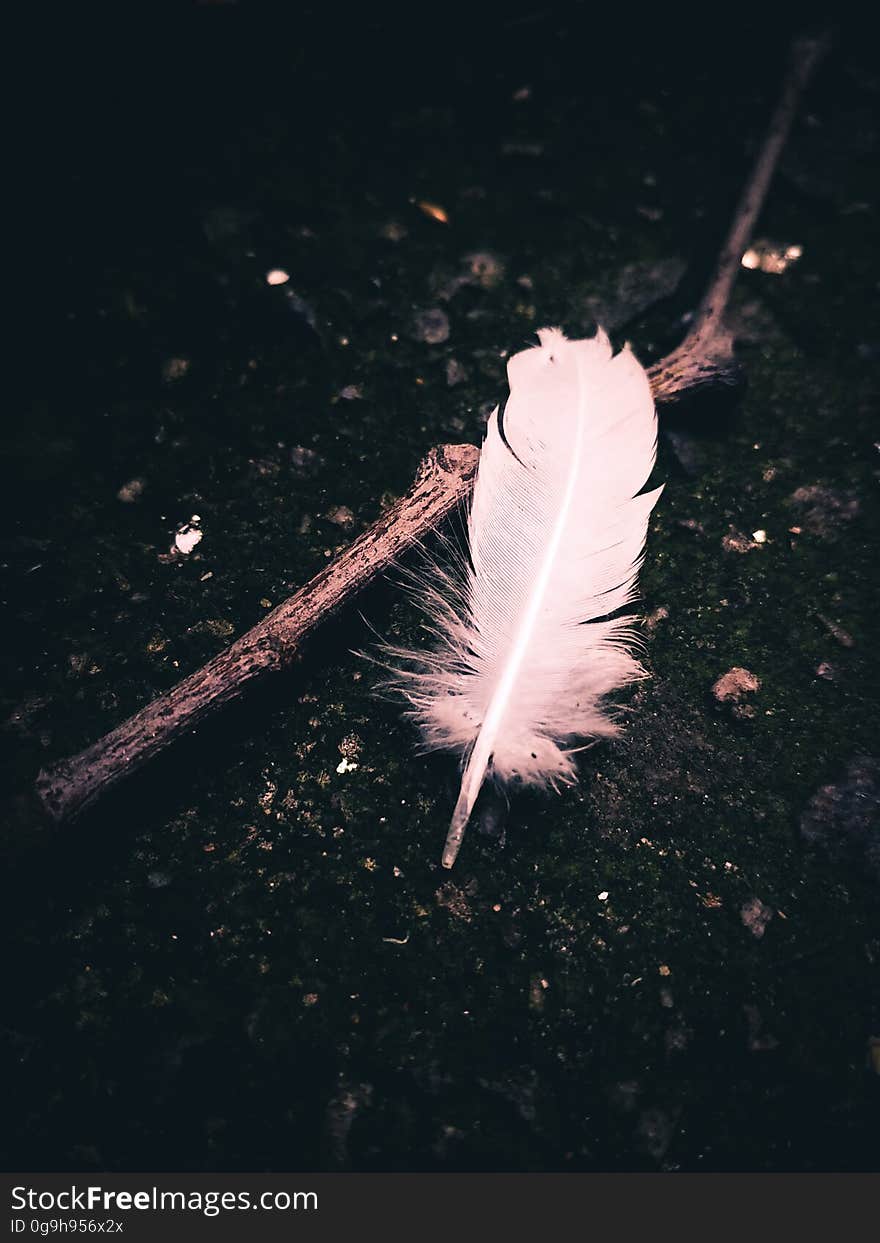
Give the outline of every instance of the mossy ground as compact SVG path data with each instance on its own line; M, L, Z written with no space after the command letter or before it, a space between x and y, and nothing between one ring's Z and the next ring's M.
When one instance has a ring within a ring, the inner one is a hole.
M451 875L438 866L456 779L451 761L419 758L394 706L373 696L371 669L352 654L368 633L355 606L313 638L295 669L211 722L74 827L38 838L24 796L40 766L79 749L200 664L311 576L404 488L431 444L480 438L486 407L503 397L504 359L545 322L587 332L595 299L617 299L627 265L643 264L645 287L677 255L686 275L618 325L646 361L682 335L782 75L780 29L723 53L642 44L581 80L569 18L503 26L421 50L430 71L399 65L377 34L330 66L319 36L291 46L290 91L255 72L264 30L207 5L177 34L165 103L122 94L123 121L76 132L55 186L68 255L51 297L65 318L60 346L31 361L34 399L10 439L12 523L4 560L14 628L5 687L12 860L3 905L12 930L3 1035L10 1072L13 1169L849 1169L877 1164L878 1076L869 1069L868 1040L880 1035L880 884L858 857L806 849L797 826L813 793L877 744L876 161L877 79L868 55L843 43L809 95L759 231L804 249L783 275L744 271L734 303L749 386L733 410L705 402L661 449L657 476L668 481L653 522L642 581L651 679L634 692L624 739L585 754L580 788L553 799L517 798L501 844L472 830ZM419 621L392 585L376 584L359 604L374 627L412 639ZM739 719L712 699L712 683L734 665L759 677L752 718ZM822 511L811 527L791 495L806 486L859 502L852 518ZM450 318L449 340L432 346L412 337L413 312L440 305ZM474 251L493 255L501 270L440 296ZM205 537L189 556L166 557L176 528L197 513ZM722 548L730 528L767 537L744 554ZM760 938L740 915L754 897L772 914ZM132 504L116 495L134 477L146 486ZM187 360L185 375L162 379L171 358ZM419 200L443 206L447 224L418 209ZM271 267L291 273L286 286L265 285ZM191 62L199 102L185 102ZM449 386L450 359L467 375Z

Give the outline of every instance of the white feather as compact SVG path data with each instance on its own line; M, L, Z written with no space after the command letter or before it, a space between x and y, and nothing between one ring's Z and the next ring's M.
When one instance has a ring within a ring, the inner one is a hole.
M451 867L478 794L485 778L555 789L576 779L573 754L591 741L612 736L619 730L603 696L645 675L630 649L636 640L629 617L611 616L634 599L649 517L662 489L639 495L653 468L656 452L656 416L646 373L627 347L615 356L603 331L590 340L570 341L557 328L539 331L540 345L511 357L508 367L510 394L502 419L496 410L489 419L468 519L469 556L435 564L416 589L436 645L422 653L388 648L396 663L394 684L404 695L427 748L461 752L465 770L443 857L444 866Z

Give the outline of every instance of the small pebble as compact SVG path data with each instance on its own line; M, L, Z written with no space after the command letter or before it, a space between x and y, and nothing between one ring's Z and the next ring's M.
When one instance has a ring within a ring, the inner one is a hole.
M124 503L133 503L140 499L144 491L146 484L144 479L140 478L134 478L126 483L117 491L117 499Z
M644 617L644 625L648 630L653 632L657 625L662 621L668 618L669 612L665 606L659 606Z
M449 318L441 308L430 308L416 313L412 322L412 335L418 341L428 344L440 344L448 340L451 331Z
M498 257L489 252L474 252L464 256L464 263L471 282L485 288L491 288L497 284L503 276L505 270L504 265Z
M349 507L342 505L338 505L330 509L326 515L327 520L341 527L350 527L354 522L354 515Z
M294 446L290 452L291 464L296 474L303 478L317 475L324 465L324 459L315 451L303 446Z
M190 365L190 360L181 358L173 358L166 361L163 366L162 371L163 379L167 382L174 382L184 377L188 372Z
M761 686L760 679L748 670L740 667L734 667L717 679L712 688L712 694L719 703L739 705L745 695L759 690Z
M722 549L726 552L734 552L740 554L748 553L757 547L766 540L766 532L761 532L763 539L757 539L746 535L742 532L731 526L728 532L722 539Z
M744 253L741 260L742 266L747 269L758 270L770 274L780 275L803 255L803 247L798 244L786 244L767 239L756 239Z
M745 927L758 939L763 937L767 926L772 918L774 913L773 909L765 904L758 897L752 897L741 907L740 916Z

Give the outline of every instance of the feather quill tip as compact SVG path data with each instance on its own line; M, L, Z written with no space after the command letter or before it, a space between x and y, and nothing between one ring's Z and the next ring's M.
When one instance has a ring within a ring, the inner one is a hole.
M463 839L464 833L472 810L463 800L460 795L449 829L442 857L442 866L447 869L451 869L456 861Z

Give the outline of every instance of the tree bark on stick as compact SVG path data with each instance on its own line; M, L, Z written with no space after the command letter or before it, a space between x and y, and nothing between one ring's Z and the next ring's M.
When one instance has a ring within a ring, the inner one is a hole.
M774 173L796 114L802 93L817 65L830 47L830 35L822 34L797 38L792 44L788 70L776 108L772 116L750 175L744 186L716 264L715 271L695 315L689 332L678 347L648 371L657 403L673 400L684 392L693 395L720 384L733 385L738 381L739 369L734 358L732 334L725 328L724 319L736 277L762 208Z
M444 445L431 450L421 464L412 488L319 574L223 652L79 754L41 771L35 790L49 818L58 823L75 818L96 799L222 705L234 699L262 675L290 664L304 636L438 525L469 494L476 472L480 452L472 445ZM735 384L738 376L732 339L723 322L734 281L794 117L803 88L828 45L824 38L796 40L783 90L755 164L744 189L708 289L683 344L647 371L656 401L662 405L712 387Z
M208 663L79 754L40 772L36 785L38 795L49 816L58 823L75 817L98 797L216 709L239 696L248 685L265 674L290 664L303 637L322 619L330 615L430 531L468 494L475 475L480 452L472 445L447 445L432 449L420 465L413 487L319 574Z

